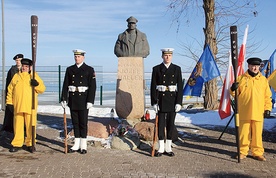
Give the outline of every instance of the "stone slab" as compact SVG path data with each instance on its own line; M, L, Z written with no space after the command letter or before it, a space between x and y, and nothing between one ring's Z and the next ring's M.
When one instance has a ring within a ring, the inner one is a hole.
M117 84L116 91L116 96L115 107L117 115L122 118L129 120L133 120L139 123L144 114L145 103L144 84L144 62L142 57L119 57L118 60Z

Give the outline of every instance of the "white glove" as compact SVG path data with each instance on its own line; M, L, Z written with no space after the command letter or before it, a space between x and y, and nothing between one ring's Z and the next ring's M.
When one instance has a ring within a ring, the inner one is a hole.
M158 91L165 92L167 87L163 85L157 85L156 88Z
M89 102L87 102L87 109L89 109L93 107L93 104Z
M81 87L78 87L78 91L80 92L84 92L89 88L84 86L83 87L79 86Z
M71 92L75 92L76 91L76 87L74 86L68 86L69 91Z
M158 105L156 104L154 104L153 107L154 110L157 114L157 112L159 109Z
M176 104L175 107L175 112L179 112L181 109L182 108L180 104Z
M61 101L61 105L64 109L67 105L67 102L65 101Z
M171 85L169 86L168 87L170 92L174 92L178 90L177 89L176 85Z

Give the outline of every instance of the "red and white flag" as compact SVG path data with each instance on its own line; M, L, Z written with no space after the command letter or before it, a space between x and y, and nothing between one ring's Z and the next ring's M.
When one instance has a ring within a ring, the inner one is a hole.
M234 81L234 74L231 59L231 54L229 51L229 62L227 71L225 77L223 85L222 92L220 100L219 110L218 110L220 118L223 119L230 116L231 114L231 104L230 91L229 91L231 86Z
M237 76L239 76L243 74L244 72L244 63L246 51L246 44L248 32L249 25L247 25L244 33L243 42L240 48L239 56L238 59L238 63Z

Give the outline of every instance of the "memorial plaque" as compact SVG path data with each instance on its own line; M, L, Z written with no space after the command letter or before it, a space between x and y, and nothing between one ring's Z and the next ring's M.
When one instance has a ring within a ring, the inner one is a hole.
M117 84L116 91L116 97L115 106L116 112L119 117L124 119L131 120L136 123L140 121L144 114L145 101L144 90L144 65L142 57L119 57L118 60Z

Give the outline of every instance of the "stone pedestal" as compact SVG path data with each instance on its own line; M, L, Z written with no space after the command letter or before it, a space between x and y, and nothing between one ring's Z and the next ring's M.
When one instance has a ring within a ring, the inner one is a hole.
M126 119L135 123L140 122L140 121L144 114L145 103L144 88L144 63L142 57L119 57L118 60L117 84L116 91L116 96L115 107L117 115L121 118Z

